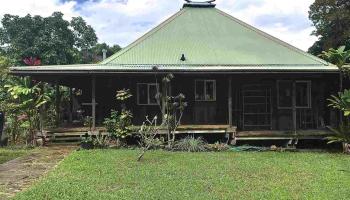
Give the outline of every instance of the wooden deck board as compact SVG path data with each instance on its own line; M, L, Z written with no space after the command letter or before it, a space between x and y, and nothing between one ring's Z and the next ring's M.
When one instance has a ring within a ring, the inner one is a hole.
M180 125L177 130L179 131L186 130L225 130L231 127L228 125ZM60 128L48 129L47 131L50 133L65 133L84 132L88 132L90 129L87 127L70 127L72 128L66 127L68 128ZM106 129L103 127L97 127L96 129L97 131L106 132ZM141 127L139 126L133 126L132 128L133 130L137 130Z
M275 140L300 139L322 139L328 136L332 135L332 132L326 129L314 130L298 130L296 135L293 131L274 131L270 130L262 131L236 131L236 127L231 127L228 125L181 125L174 134L231 134L235 136L235 140ZM75 127L73 128L66 128L52 129L48 131L48 135L52 136L54 140L64 140L64 138L75 137L81 137L85 135L90 129L86 127ZM104 127L98 127L95 133L101 133L104 135L108 134ZM163 135L167 133L166 129L159 130L159 134ZM135 125L133 128L135 132L141 127Z
M298 130L296 134L295 135L293 131L238 131L236 135L236 137L240 139L245 138L269 138L273 139L284 138L288 139L289 138L310 139L324 138L325 137L332 135L332 132L326 129L321 129L319 130Z

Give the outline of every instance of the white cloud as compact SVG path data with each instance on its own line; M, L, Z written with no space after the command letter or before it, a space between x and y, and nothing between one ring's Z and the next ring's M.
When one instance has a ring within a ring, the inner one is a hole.
M74 5L77 3L72 1L71 2L61 3L60 4L58 0L0 0L0 20L4 14L10 14L15 15L24 16L28 14L35 15L48 16L52 14L52 13L56 11L60 11L65 14L65 19L69 19L74 16L79 16L79 13L74 11Z
M24 16L25 14L29 13L33 15L37 14L45 16L51 15L55 11L60 11L64 13L66 19L80 15L84 17L88 23L94 27L101 42L106 42L110 44L119 44L124 46L130 43L180 9L184 0L111 0L87 1L83 4L78 4L74 1L69 1L60 4L59 0L13 0L7 1L1 0L0 17L6 13ZM217 0L217 8L222 10L270 34L304 50L311 46L317 38L310 36L312 29L311 24L308 20L308 9L314 0Z
M217 7L239 19L256 27L263 31L268 33L276 37L301 49L306 50L317 40L317 37L309 35L314 29L311 25L311 21L308 20L308 13L309 7L315 0L292 0L294 1L286 0L246 0L242 9L242 0L217 0L218 5ZM271 21L276 21L274 24L260 24L256 22L264 16L271 17ZM279 23L277 19L282 16L288 17L292 20L283 21L284 17ZM300 25L301 24L305 24L308 26L298 29L294 29L291 27Z

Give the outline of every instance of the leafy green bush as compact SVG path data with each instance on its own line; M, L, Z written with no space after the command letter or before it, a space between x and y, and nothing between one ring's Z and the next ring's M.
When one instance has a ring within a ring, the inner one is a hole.
M104 124L106 128L108 133L112 134L113 137L117 138L121 138L123 139L130 135L130 134L132 131L131 126L132 128L132 118L133 116L131 112L127 110L123 110L120 114L118 111L112 110L109 118L105 118L105 119L103 123Z
M197 138L192 137L188 136L188 137L182 139L176 142L175 147L174 149L179 151L196 152L201 152L206 151L206 144L207 144L201 137Z
M105 119L103 123L105 126L108 132L114 137L118 139L123 139L130 135L132 131L132 121L133 115L130 110L127 110L126 106L126 102L129 98L133 97L128 89L125 89L117 91L116 97L117 101L120 101L121 105L121 111L119 112L115 110L111 110L110 117L106 118Z

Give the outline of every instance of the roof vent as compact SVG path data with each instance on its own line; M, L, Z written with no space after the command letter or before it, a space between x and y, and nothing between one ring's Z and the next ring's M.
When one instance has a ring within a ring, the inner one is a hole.
M215 0L201 1L196 1L188 0L184 0L187 2L185 3L184 3L183 7L190 7L205 8L212 8L216 6L217 5L212 3L216 1Z
M183 53L180 59L182 61L186 61L185 53L184 55Z

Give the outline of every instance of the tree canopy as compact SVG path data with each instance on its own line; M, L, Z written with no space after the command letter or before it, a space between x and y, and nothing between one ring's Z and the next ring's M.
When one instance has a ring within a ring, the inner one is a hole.
M0 29L0 46L4 47L6 53L10 58L15 60L17 65L24 65L24 58L39 58L42 64L48 65L59 64L68 64L79 63L81 59L80 51L83 49L88 49L96 45L97 41L97 37L94 30L91 26L87 25L83 18L79 17L74 17L70 22L64 19L63 18L63 14L59 12L54 12L51 16L46 17L26 15L25 17L21 17L14 15L6 14L1 21L2 25Z
M311 47L310 46L309 52L315 55L319 54L323 51L327 50L331 48L337 48L340 46L345 45L346 49L350 49L350 0L315 0L315 2L310 6L309 17L316 29L313 33L313 35L318 36L319 40Z

